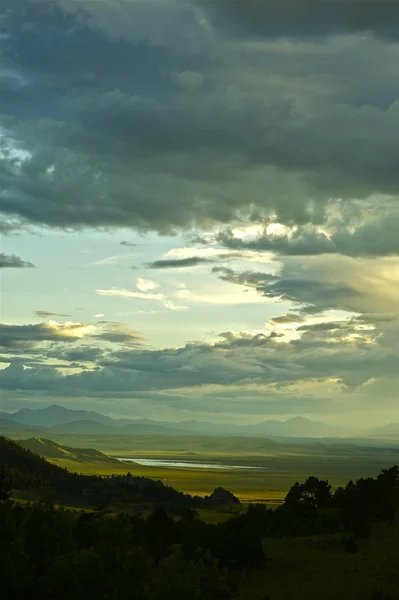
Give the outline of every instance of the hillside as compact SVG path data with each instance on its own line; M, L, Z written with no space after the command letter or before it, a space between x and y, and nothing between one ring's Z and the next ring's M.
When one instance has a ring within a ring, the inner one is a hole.
M151 478L131 475L120 475L107 478L93 475L79 475L55 465L28 449L15 442L4 437L0 437L0 471L4 470L11 489L35 491L49 490L57 501L65 501L72 502L80 506L84 504L107 506L112 503L130 505L135 502L151 502L197 508L205 505L207 500L181 492L173 488Z
M40 456L50 460L53 459L68 459L69 461L84 462L105 462L118 463L118 461L110 457L95 449L88 449L74 448L62 445L49 439L39 437L20 441L20 445L24 448Z
M64 489L68 486L73 486L80 477L65 470L49 462L42 457L23 447L14 441L0 436L0 468L7 470L10 475L13 487L21 487L21 489L37 489L49 486L56 490Z

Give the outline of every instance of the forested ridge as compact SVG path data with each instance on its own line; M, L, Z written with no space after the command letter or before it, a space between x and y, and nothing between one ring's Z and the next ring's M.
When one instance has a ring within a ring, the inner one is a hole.
M359 479L333 491L328 482L312 476L292 486L281 506L275 509L259 504L249 506L248 510L216 525L205 523L199 518L194 506L197 499L174 492L177 503L173 505L172 492L165 492L165 503L158 496L148 519L132 515L127 509L142 492L126 492L125 501L126 509L112 515L104 510L72 511L56 505L55 499L60 492L72 496L82 492L91 483L98 484L98 491L114 487L121 496L127 485L97 478L74 475L47 462L9 440L0 439L0 569L2 597L12 600L92 599L101 600L163 600L176 597L200 600L231 600L245 597L239 585L248 574L273 569L273 556L265 552L265 539L304 538L314 544L314 535L340 545L343 555L358 553L361 540L367 539L373 524L395 521L399 505L399 470L397 466L384 470L374 478ZM17 484L43 491L39 501L24 505L11 499L11 490ZM386 598L381 594L377 591L370 598ZM187 503L178 503L183 496ZM177 519L174 509L179 506ZM161 489L162 485L152 482Z
M146 477L120 476L105 478L100 476L76 474L49 462L45 459L22 447L16 442L4 437L0 437L0 464L7 472L7 477L10 487L25 490L32 490L40 492L51 490L55 500L88 503L89 505L106 507L111 503L128 503L142 501L161 502L159 503L198 507L204 504L204 499L180 492L162 483Z

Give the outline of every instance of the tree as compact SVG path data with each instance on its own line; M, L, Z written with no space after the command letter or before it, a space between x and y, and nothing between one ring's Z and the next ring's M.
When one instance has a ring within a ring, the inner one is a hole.
M9 500L11 496L11 489L9 475L6 469L1 467L0 472L0 502L5 502Z
M301 484L297 482L290 489L284 501L284 505L298 515L309 516L314 516L318 509L326 508L331 502L332 497L331 492L331 486L327 480L321 480L316 477L308 477L305 482Z
M232 600L238 597L233 587L228 583L227 574L219 569L216 561L212 560L209 554L205 553L193 560L187 561L178 549L169 556L161 560L157 569L151 579L151 585L144 600L164 600L168 598L191 598L197 600Z

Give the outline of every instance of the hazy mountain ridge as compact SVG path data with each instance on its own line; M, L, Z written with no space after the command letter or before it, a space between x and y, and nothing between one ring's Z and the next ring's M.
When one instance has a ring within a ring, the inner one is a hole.
M0 431L38 431L48 435L53 434L73 434L126 435L134 436L141 435L185 436L190 435L267 437L274 438L331 439L335 438L348 440L383 437L385 435L394 436L399 435L399 423L392 423L363 432L353 432L347 429L337 427L321 422L298 416L282 421L275 419L270 419L254 424L247 425L229 424L217 424L193 420L176 422L158 421L145 418L141 419L117 419L92 411L70 409L59 405L53 405L40 409L24 408L12 414L0 412Z
M63 406L55 404L42 409L35 409L25 408L21 409L15 413L7 415L7 418L22 424L39 427L51 427L57 425L69 423L76 421L94 421L103 424L117 427L128 424L132 421L128 419L114 419L108 416L92 411L69 409ZM0 413L0 418L4 415Z

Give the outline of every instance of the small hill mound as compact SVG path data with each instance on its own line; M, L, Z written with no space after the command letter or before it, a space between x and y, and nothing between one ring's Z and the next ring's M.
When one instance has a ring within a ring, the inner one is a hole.
M206 497L207 503L216 506L232 506L240 504L240 500L233 494L229 491L221 487L218 487L213 491L211 495Z
M55 459L66 459L78 462L111 462L116 463L118 461L94 449L84 449L65 446L51 440L44 438L31 438L29 439L20 441L20 445L24 448L40 456L50 460Z

